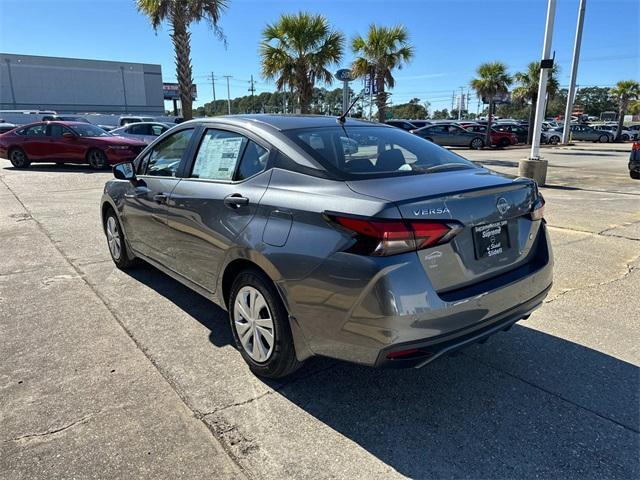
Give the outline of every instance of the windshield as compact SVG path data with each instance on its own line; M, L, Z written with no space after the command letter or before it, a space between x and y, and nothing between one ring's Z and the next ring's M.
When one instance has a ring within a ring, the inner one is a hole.
M477 168L474 164L455 154L422 138L399 129L379 126L334 126L336 127L314 128L293 130L282 132L311 155L328 170L347 176L391 176L426 173L448 169Z
M75 133L81 137L106 137L112 135L101 128L91 124L83 124L81 125L75 125L69 126Z

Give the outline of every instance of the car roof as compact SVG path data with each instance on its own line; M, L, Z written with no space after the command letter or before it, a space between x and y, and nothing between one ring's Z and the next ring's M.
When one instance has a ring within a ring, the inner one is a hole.
M233 125L252 129L257 128L270 128L281 131L305 128L312 128L333 127L338 126L337 117L317 115L283 115L261 114L248 114L246 115L236 115L198 118L179 124L182 126L194 123L201 124L220 124ZM347 117L344 124L346 126L378 126L386 128L392 128L379 123L360 120Z

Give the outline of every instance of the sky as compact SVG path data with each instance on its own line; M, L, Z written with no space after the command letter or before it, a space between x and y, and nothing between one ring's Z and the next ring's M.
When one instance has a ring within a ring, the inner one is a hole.
M391 99L394 104L404 103L414 97L430 102L432 109L451 108L453 91L466 90L477 66L482 62L499 60L507 65L511 73L525 69L528 63L541 57L547 6L547 0L371 0L367 1L307 0L230 0L219 24L226 36L226 45L217 39L209 25L205 23L192 25L192 58L195 82L198 88L196 106L212 100L211 76L214 72L217 99L227 98L225 74L232 76L229 83L231 98L248 94L250 75L256 80L256 92L273 91L276 87L260 77L259 43L264 25L277 21L280 14L304 11L325 15L333 28L345 34L348 45L355 34L365 34L370 24L405 25L415 48L415 56L409 64L394 72L396 83ZM173 49L166 24L154 32L147 18L137 11L134 0L0 0L0 52L9 53L161 64L164 81L175 81ZM578 86L611 86L621 79L640 79L640 0L587 0ZM579 0L557 0L553 46L560 69L560 85L567 86L569 79ZM348 47L342 62L334 68L348 67L354 57ZM472 92L470 109L474 112L475 98ZM362 87L357 81L353 86L358 91ZM336 80L331 88L340 86Z

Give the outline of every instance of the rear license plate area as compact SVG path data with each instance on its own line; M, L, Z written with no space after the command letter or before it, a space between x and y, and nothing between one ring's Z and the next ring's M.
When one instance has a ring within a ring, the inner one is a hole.
M476 259L500 256L504 254L510 247L510 243L507 220L496 222L477 226L473 228L473 237Z

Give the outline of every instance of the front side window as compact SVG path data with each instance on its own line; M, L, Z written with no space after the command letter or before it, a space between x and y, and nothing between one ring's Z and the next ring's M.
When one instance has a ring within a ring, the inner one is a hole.
M66 130L62 125L58 124L50 124L49 127L49 135L52 137L62 137L63 133L68 130Z
M163 133L168 130L168 127L160 125L152 125L150 126L151 130L150 135L156 136L160 136Z
M343 126L290 130L283 133L300 146L328 170L345 177L372 175L388 177L399 175L428 173L435 171L464 168L477 168L474 164L453 153L422 138L399 129L393 129L380 126L350 126ZM433 128L447 128L442 126L438 126Z
M143 163L146 175L175 177L183 156L189 145L190 140L194 130L192 129L186 129L177 132L161 141L153 148L149 154L145 156Z
M139 123L137 124L132 124L127 130L129 134L136 135L148 135L149 133L149 126L145 124Z

